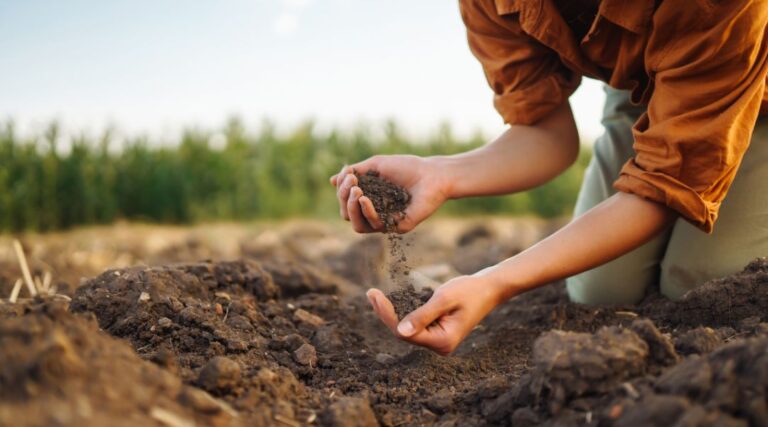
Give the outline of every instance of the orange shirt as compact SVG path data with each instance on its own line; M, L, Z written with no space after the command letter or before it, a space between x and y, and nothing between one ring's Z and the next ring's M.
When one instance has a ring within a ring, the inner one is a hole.
M747 148L760 110L768 113L768 93L765 88L768 75L768 0L460 0L462 16L466 25L470 48L481 63L495 95L494 104L506 123L528 125L535 123L565 101L577 88L583 76L599 79L616 88L630 90L632 102L648 105L647 111L633 126L635 157L626 163L614 188L665 204L705 231L711 232L719 209Z

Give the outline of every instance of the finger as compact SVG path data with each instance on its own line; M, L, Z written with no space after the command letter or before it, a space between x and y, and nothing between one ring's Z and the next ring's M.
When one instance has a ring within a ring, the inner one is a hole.
M412 344L424 347L444 356L450 354L457 346L448 330L439 324L427 328L410 337L402 337L400 338Z
M369 289L366 294L374 310L382 322L397 336L397 329L398 319L393 306L389 300L384 294L383 292L377 289Z
M359 200L363 193L359 187L355 186L351 188L349 197L347 203L347 213L355 231L359 233L368 233L374 231L363 216L360 205Z
M377 289L370 289L366 294L374 310L379 318L392 332L397 337L415 345L422 346L442 355L447 355L451 353L455 347L448 331L440 324L429 327L410 337L404 337L397 331L398 319L391 302L384 294L383 292Z
M397 217L397 232L401 234L406 233L412 230L417 224L412 218L414 217L408 214L407 209L406 212L402 212L396 213Z
M331 184L338 187L345 176L351 172L351 170L350 166L345 164L337 174L333 175L330 179Z
M363 215L367 221L370 225L372 229L376 230L380 230L384 229L384 223L380 218L374 207L372 201L368 197L363 195L363 196L359 198L359 204Z
M400 322L397 327L398 333L404 337L412 337L423 331L437 319L454 309L454 304L446 301L440 294L435 293L427 303L405 316Z
M343 179L337 190L337 197L339 202L340 210L340 214L343 219L350 220L347 207L348 203L350 189L355 185L357 185L357 178L352 174L347 174Z
M364 174L371 170L377 170L381 160L381 156L373 156L363 161L349 166L351 170L358 174Z

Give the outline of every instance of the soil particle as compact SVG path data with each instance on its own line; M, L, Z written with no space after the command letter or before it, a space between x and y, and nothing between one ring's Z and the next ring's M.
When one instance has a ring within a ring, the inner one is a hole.
M323 417L326 424L338 427L374 427L379 425L369 403L368 399L352 397L343 397L331 404L328 408Z
M392 303L398 318L401 319L427 302L431 298L433 291L428 288L424 288L418 293L412 285L407 285L387 294L388 298Z
M385 353L378 353L375 358L376 362L377 362L383 365L389 365L393 364L396 360L396 358L389 354Z
M306 325L313 329L317 328L324 324L324 320L320 317L305 310L301 309L297 309L294 313L294 320L299 323Z
M675 347L680 353L685 355L698 354L704 354L712 351L723 343L722 337L714 329L707 327L699 327L686 332L679 336L675 343Z
M315 332L311 339L312 344L320 351L326 353L330 353L338 351L342 349L344 345L343 339L337 325L323 325Z
M241 370L238 363L226 357L218 356L210 360L201 370L198 379L198 384L209 392L214 392L231 389L237 386L241 376Z
M317 366L317 355L315 347L309 344L303 344L297 349L293 352L293 357L296 362L302 365L312 367Z
M649 348L649 356L652 362L651 366L668 366L673 365L679 362L680 358L675 350L672 340L669 335L662 334L650 319L639 319L632 322L630 329L636 333L639 337L645 341Z

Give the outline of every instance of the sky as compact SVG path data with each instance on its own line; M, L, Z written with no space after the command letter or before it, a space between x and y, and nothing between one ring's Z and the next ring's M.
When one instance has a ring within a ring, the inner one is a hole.
M503 131L503 124L492 105L492 96L478 63L469 51L457 1L433 0L249 0L106 0L0 0L0 120L13 119L20 131L34 133L53 120L59 121L67 132L98 132L109 126L127 135L143 134L171 138L186 126L215 130L236 114L251 128L267 117L285 129L312 118L321 126L347 127L396 119L410 135L426 135L447 121L460 137L479 130L490 136ZM581 134L587 141L600 134L600 112L604 98L600 83L586 80L571 100Z

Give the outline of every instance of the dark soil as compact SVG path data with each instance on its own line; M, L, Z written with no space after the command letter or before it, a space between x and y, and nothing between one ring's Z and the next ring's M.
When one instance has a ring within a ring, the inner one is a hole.
M410 313L428 301L434 292L430 289L424 289L418 293L412 285L407 285L387 294L388 299L392 302L393 306L398 317L398 319L402 319L406 315Z
M451 357L441 357L395 340L369 309L362 287L349 289L346 281L322 271L266 258L262 261L210 262L110 270L78 287L68 310L57 300L35 300L13 305L0 302L0 425L255 425L406 425L473 426L477 425L762 426L768 423L768 260L755 260L741 273L702 286L675 303L653 296L633 307L588 307L569 304L562 283L546 286L518 297L494 311L466 340Z
M363 194L369 198L388 231L394 231L398 222L402 217L410 201L410 195L405 189L382 178L377 171L371 170L364 174L356 174L358 181L358 185L363 192Z
M407 244L402 236L396 232L398 222L403 218L411 197L407 190L380 177L377 171L370 170L365 174L357 174L358 180L358 185L366 196L370 199L380 217L384 223L389 245L389 262L388 267L391 284L400 287L406 288L411 285L407 279L411 269L408 263L405 248Z

